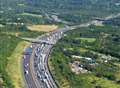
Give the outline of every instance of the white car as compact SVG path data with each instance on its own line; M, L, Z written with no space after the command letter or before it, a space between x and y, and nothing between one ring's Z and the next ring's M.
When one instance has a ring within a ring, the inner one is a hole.
M25 70L25 74L28 74L29 73L28 70Z

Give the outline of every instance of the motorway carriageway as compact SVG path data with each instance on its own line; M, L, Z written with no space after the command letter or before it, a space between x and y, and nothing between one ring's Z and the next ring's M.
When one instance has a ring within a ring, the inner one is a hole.
M31 46L27 47L28 48L24 51L23 62L23 66L24 72L23 72L26 84L27 84L27 88L58 88L58 87L55 82L49 70L48 65L48 58L51 50L53 46L54 45L46 43L42 44L44 43L34 44L34 42ZM55 44L62 36L62 35L65 30L63 29L59 29L58 31L52 32L51 33L46 35L39 39L43 39L42 40L51 42Z

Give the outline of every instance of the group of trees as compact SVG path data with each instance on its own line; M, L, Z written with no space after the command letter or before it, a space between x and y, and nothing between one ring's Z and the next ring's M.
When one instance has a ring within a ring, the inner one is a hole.
M0 16L1 14L2 19L5 18L9 19L13 18L18 17L17 15L21 13L31 13L45 16L45 12L46 13L50 15L53 14L57 14L61 19L72 22L78 24L82 22L85 22L94 19L94 17L101 17L118 12L119 12L120 9L119 8L120 6L116 6L116 3L120 3L116 0L109 0L111 1L103 0L104 1L99 0L95 1L89 0L61 0L63 1L57 0L50 0L52 1L46 0L1 0L1 5L0 12L1 10ZM34 17L34 18L30 16L24 17L23 16L24 21L22 22L29 22L29 21L34 23L42 23L44 22L42 21L46 19L40 19ZM100 13L103 12L105 13ZM116 23L118 22L113 22Z
M83 69L84 68L91 72L91 74L95 76L96 77L109 80L110 81L114 81L117 83L118 83L117 79L115 75L119 68L120 67L115 66L114 63L119 63L118 60L113 60L107 62L109 63L104 63L104 59L100 59L102 58L97 54L100 53L107 56L107 55L111 55L113 57L119 58L120 47L119 46L120 42L112 40L117 35L118 39L119 37L118 33L120 33L119 26L118 28L110 26L98 27L94 26L87 28L86 28L77 29L72 31L67 32L65 37L62 38L55 46L51 55L51 61L54 69L53 74L59 85L61 85L62 79L66 79L71 84L70 86L74 88L78 88L79 85L80 87L81 80L84 81L86 81L81 79L81 76L85 77L91 75L89 74L85 75L81 74L78 76L77 77L78 79L74 78L77 76L75 74L71 72L70 68L69 63L76 61L76 60L81 62L80 63L83 65ZM84 59L74 58L70 56L73 55L86 57L89 57L93 59L93 65L90 64L90 62ZM76 39L81 37L84 38L94 38L97 40L92 42L82 41L84 43L81 43L81 40L77 40L77 42L75 42ZM87 82L85 83L83 83L81 87L83 87L83 88L87 85L91 86ZM98 87L96 84L96 88L102 88L102 87L98 85ZM96 52L96 54L92 52L92 51ZM90 47L85 47L85 46L89 46ZM76 85L73 83L76 82ZM103 85L107 85L105 84L100 84ZM81 49L82 47L82 51ZM69 76L71 77L68 77Z

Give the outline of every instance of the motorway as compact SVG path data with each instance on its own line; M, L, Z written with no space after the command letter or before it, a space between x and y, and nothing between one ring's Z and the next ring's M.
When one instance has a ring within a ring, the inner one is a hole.
M25 82L27 88L58 88L58 87L53 78L49 70L48 63L48 58L52 48L54 44L56 44L57 41L61 38L64 33L64 32L75 29L81 27L87 27L95 23L96 21L97 20L92 20L94 21L91 21L87 23L75 26L67 26L63 28L61 28L57 30L46 34L41 36L34 40L34 39L27 38L23 38L21 39L28 40L33 42L35 43L33 43L24 50L23 61L23 72L25 80L26 84ZM106 17L106 19L110 19L111 17ZM116 15L119 16L120 14ZM117 17L115 16L114 16L113 17Z
M47 42L38 43L34 43L28 47L24 50L23 63L24 75L26 82L28 88L58 88L49 70L48 65L48 58L51 50L54 44L56 44L56 42L62 37L63 31L64 33L67 29L67 28L65 29L64 28L57 30L58 31L51 32L48 34L37 39L39 40L43 40Z

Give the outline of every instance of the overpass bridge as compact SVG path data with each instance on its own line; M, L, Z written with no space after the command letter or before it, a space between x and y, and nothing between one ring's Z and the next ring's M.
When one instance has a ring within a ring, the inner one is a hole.
M45 44L52 45L56 44L54 42L45 40L38 39L28 38L20 38L26 41L28 41L34 43Z

